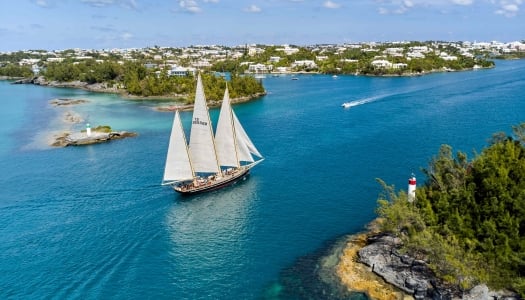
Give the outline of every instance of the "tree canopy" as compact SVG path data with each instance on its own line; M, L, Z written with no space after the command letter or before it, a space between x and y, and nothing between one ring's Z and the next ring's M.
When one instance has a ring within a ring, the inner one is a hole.
M407 200L406 194L403 190L396 194L393 188L380 181L386 191L379 197L377 213L384 219L383 230L396 234L404 240L404 250L411 254L426 260L439 277L452 283L457 283L466 289L483 281L493 288L510 288L525 296L525 278L520 276L525 273L525 123L513 127L513 133L510 137L503 133L495 134L486 148L469 161L465 153L458 152L454 155L450 146L443 145L436 156L431 159L428 168L422 170L426 177L426 181L416 192L417 200L411 205Z
M170 96L185 99L187 103L192 103L195 87L195 78L191 74L186 76L169 76L166 69L161 67L147 68L144 64L136 62L128 62L121 64L110 61L100 62L88 61L73 63L65 61L58 63L50 63L42 73L47 80L68 82L76 80L91 83L108 83L110 87L116 85L126 90L129 94L139 96ZM250 76L239 76L232 72L230 87L231 98L248 97L266 92L261 82ZM226 81L223 77L218 77L211 74L203 73L203 82L207 99L212 100L222 100Z

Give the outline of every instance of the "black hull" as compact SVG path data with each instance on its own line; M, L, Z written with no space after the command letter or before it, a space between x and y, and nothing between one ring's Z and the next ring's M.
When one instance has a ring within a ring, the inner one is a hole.
M242 171L224 180L223 180L202 186L197 187L193 187L185 189L179 189L177 186L173 187L175 191L184 195L190 195L202 193L220 189L231 185L241 180L246 179L249 175L249 168Z

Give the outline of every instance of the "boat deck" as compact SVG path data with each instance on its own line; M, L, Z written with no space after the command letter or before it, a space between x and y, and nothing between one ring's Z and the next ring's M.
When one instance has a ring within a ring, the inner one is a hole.
M241 179L244 179L249 173L249 168L241 168L239 169L235 169L228 171L223 172L222 176L219 177L215 175L210 176L206 178L200 178L191 183L179 185L173 187L175 191L185 194L193 194L206 191L217 189L234 183Z

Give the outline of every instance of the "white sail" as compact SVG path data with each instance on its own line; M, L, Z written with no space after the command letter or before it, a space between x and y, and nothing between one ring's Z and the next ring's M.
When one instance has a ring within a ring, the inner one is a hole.
M195 172L212 173L218 173L220 171L215 150L212 127L207 106L200 74L198 76L194 107L190 137L189 150L192 163Z
M251 154L248 145L240 139L239 140L239 136L236 135L236 142L238 154L238 157L239 161L252 162L254 162L253 156Z
M220 166L224 166L239 167L239 160L237 154L235 135L235 132L233 124L232 112L230 102L228 88L226 87L222 103L216 130L215 139L218 160Z
M237 143L241 144L248 148L249 152L257 156L258 157L262 158L262 156L257 149L245 131L234 112L232 111L233 120L235 128L236 136ZM251 161L253 161L253 157L251 160L247 160L242 157L241 156L240 160Z
M163 180L163 182L168 182L189 180L193 178L194 174L192 169L185 136L178 111L176 111L174 117L167 155Z

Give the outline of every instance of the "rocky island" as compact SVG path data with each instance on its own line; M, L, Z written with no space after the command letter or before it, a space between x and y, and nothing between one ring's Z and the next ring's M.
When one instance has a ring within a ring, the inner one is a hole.
M121 139L129 137L134 137L138 135L132 132L122 131L112 131L109 126L98 126L92 130L89 134L85 131L75 133L65 132L61 134L54 136L54 140L51 145L55 147L80 146L108 142L112 140Z
M74 132L70 129L64 129L60 132L53 135L50 146L57 147L78 146L96 144L124 138L137 136L137 134L133 132L121 131L114 131L109 125L101 125L93 128L87 123L87 127L79 132ZM57 98L49 101L49 104L59 109L63 109L66 107L88 103L89 101L84 99L64 98ZM66 124L78 124L85 121L83 117L78 113L68 108L62 115L62 122Z

